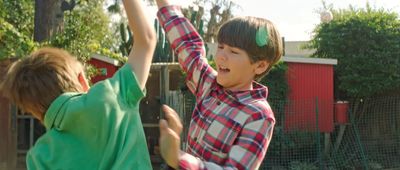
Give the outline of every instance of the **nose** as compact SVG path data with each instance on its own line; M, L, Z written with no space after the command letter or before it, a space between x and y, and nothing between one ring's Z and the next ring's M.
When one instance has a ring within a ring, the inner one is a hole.
M214 60L219 61L223 61L227 60L227 56L225 50L222 49L218 49L214 58Z

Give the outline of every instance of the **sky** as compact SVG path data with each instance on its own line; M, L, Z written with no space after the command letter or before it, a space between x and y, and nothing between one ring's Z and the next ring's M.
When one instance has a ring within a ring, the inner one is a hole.
M235 0L242 8L234 15L245 15L256 16L269 19L276 24L281 33L281 36L284 36L286 41L305 41L311 39L311 32L316 25L320 23L320 16L317 11L323 7L321 0ZM367 1L373 7L380 9L381 8L395 12L400 15L400 0L324 0L328 4L332 4L335 9L341 9L348 8L350 4L355 7L365 8Z
M282 36L285 37L285 41L306 41L311 39L311 34L316 25L320 23L320 16L317 11L323 8L322 0L232 0L241 6L232 13L236 16L255 16L269 19L271 21L277 26ZM343 9L347 8L351 5L358 8L365 8L367 1L374 8L380 9L381 8L400 14L400 0L325 0L326 4L332 4L334 9ZM190 5L193 0L169 0L184 6ZM156 8L154 7L148 10L150 16L155 17Z

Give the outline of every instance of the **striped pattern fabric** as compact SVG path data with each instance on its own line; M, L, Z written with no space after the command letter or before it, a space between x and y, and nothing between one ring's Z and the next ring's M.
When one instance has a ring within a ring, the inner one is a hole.
M160 9L157 14L160 22L166 33L174 53L178 55L178 59L182 69L187 73L187 84L192 93L196 96L196 105L192 115L188 135L186 152L181 155L178 169L258 169L265 155L272 136L273 128L275 124L275 119L272 111L266 99L268 91L266 87L253 81L253 90L243 91L232 91L226 90L216 82L216 77L217 73L206 61L204 43L197 31L182 14L179 6L167 6Z

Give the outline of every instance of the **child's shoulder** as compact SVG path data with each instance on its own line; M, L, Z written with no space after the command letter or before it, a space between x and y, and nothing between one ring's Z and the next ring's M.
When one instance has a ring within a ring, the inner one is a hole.
M250 110L252 112L248 112L253 119L263 119L271 117L272 114L273 116L273 112L267 100L265 99L261 99L257 100L253 100L253 101L246 104L246 110Z

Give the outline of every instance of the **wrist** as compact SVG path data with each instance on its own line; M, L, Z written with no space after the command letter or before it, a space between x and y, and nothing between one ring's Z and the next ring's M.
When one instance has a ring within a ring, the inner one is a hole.
M177 155L176 159L172 160L170 165L168 165L175 169L178 169L179 167L180 157L185 153L181 150L179 150L177 154Z
M173 4L169 2L171 1L165 0L156 0L157 5L159 9L162 8L166 6L170 6Z

